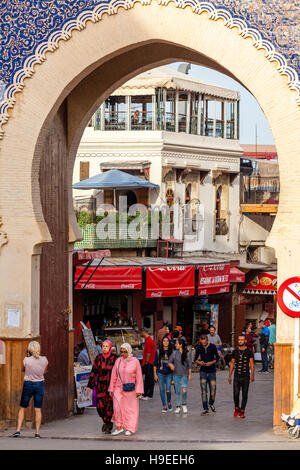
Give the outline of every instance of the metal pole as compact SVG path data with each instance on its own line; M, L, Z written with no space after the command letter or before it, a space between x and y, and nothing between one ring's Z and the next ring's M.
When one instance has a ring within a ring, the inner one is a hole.
M300 327L300 318L295 318L295 329L294 350L294 403L295 403L298 397L299 387L298 388L299 380L299 334L300 330L299 325Z

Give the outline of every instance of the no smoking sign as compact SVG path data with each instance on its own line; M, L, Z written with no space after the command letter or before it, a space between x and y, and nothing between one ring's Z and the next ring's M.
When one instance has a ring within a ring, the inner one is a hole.
M277 299L278 304L281 310L286 314L292 317L296 318L300 318L300 277L296 276L288 279L282 283L278 290Z

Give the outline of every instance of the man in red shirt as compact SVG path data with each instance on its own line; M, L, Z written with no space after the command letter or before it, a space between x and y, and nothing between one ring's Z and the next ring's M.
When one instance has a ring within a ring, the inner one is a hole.
M142 365L143 371L145 375L144 386L144 393L141 399L146 400L152 399L153 395L154 387L154 363L156 351L156 347L155 343L149 334L148 330L145 328L141 328L140 333L141 337L145 339L145 340Z

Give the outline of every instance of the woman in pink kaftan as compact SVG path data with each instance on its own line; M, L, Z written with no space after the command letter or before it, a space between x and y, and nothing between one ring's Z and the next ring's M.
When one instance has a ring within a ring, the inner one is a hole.
M113 406L114 412L112 420L115 424L117 428L111 435L116 435L126 430L125 435L130 435L138 430L139 405L139 401L138 397L144 393L144 389L141 366L138 360L132 356L132 348L127 342L120 347L122 357L118 358L113 368L109 388L108 390L113 398ZM127 384L130 383L135 383L135 390L129 392L123 390L123 384Z

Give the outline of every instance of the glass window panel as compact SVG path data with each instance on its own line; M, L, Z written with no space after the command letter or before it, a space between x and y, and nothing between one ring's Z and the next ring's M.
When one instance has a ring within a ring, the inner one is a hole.
M188 95L185 93L179 93L178 100L178 131L181 132L186 132L186 128L187 116L186 118L187 112L187 107Z
M204 134L207 136L213 136L214 124L215 108L215 104L214 100L210 100L206 99L205 102L205 125Z
M105 130L125 130L126 115L126 111L125 96L110 96L105 102Z
M224 103L219 101L217 101L215 102L216 108L216 137L223 137L224 135Z
M172 90L167 90L166 96L165 111L165 130L175 132L175 118L176 98L176 92Z
M191 95L191 102L190 121L190 133L193 134L197 134L197 128L198 114L199 98L199 94L193 93Z
M153 113L152 96L146 96L131 96L131 108L130 112L131 120L131 130L152 130L152 117Z

